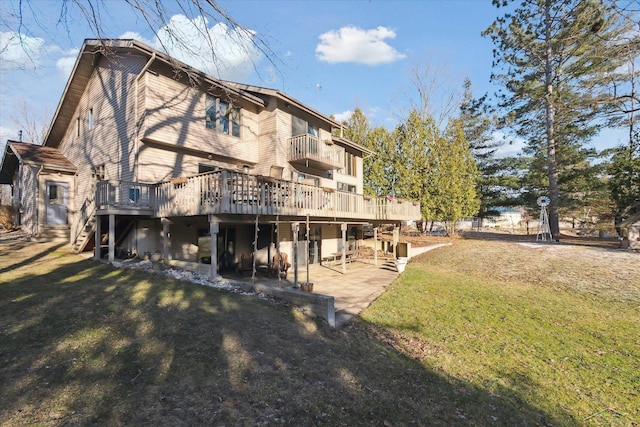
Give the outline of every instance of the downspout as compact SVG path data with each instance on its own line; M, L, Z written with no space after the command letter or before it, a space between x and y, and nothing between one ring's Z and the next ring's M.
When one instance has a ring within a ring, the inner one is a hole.
M139 154L140 128L139 117L139 108L138 104L139 94L139 82L156 58L156 54L154 51L151 56L145 65L137 76L135 80L135 94L134 107L135 111L134 115L135 131L135 137L134 148L135 152L134 163L134 173L133 182L138 182Z
M18 173L16 181L14 185L15 189L18 193L13 195L13 200L16 205L17 211L17 218L16 225L20 225L22 229L23 221L22 215L23 213L23 199L22 199L24 192L22 186L22 174L23 166L20 160L18 168Z
M39 224L40 210L39 198L40 192L38 191L39 185L39 177L45 165L40 165L38 172L36 174L36 180L35 178L36 186L36 193L35 220L35 230L34 234L39 236L40 230L40 222ZM44 191L43 206L46 211L46 201L47 197L46 190L46 184L45 182Z

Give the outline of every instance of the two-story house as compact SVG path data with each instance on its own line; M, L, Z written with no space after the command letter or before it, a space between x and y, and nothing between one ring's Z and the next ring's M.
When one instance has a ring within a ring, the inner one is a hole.
M397 223L421 218L418 204L363 196L363 159L375 153L340 136L341 125L280 91L218 80L135 40L85 40L42 147L9 141L0 168L0 183L13 184L14 204L20 206L22 226L35 235L45 235L50 230L64 228L76 251L95 249L96 257L107 256L111 261L121 252L130 254L161 253L164 259L206 268L212 276L237 267L249 254L252 264L268 264L276 253L287 254L289 261L316 263L333 254L345 253L357 246L365 223Z

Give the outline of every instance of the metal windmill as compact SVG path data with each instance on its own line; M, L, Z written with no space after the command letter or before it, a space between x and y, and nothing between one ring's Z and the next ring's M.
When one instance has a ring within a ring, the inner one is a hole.
M537 202L541 209L537 232L536 241L543 241L552 240L552 235L550 231L548 214L547 211L547 206L551 203L549 198L547 195L538 197Z

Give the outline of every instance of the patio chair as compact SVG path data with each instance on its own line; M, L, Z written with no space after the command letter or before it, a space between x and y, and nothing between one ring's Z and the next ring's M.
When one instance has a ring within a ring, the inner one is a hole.
M240 262L236 264L236 273L239 275L245 272L253 272L253 255L250 251L242 254L240 258Z
M287 253L279 253L281 254L276 253L273 257L273 262L270 264L269 269L270 274L274 276L278 276L278 267L281 275L286 279L288 270L292 265L288 262L288 257Z

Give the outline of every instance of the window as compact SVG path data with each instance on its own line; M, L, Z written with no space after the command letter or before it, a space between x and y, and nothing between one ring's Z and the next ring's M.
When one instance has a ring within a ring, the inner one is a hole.
M79 137L80 135L80 128L81 122L80 117L77 117L76 122L76 136Z
M57 204L58 198L58 186L52 183L49 187L49 204Z
M294 116L292 116L292 136L295 136L307 134L317 137L319 136L319 131L318 127L311 124L304 120Z
M297 182L303 184L318 186L320 185L320 180L318 177L311 175L303 173L297 173L296 176L292 172L293 178L295 178L296 183Z
M227 102L207 94L205 102L205 111L206 127L210 129L236 137L240 137L240 109L231 105Z
M343 191L352 193L356 193L356 187L357 186L339 182L337 184L337 188L339 191Z
M356 157L353 153L345 152L344 157L344 167L341 172L344 174L352 176L356 176Z
M132 203L136 203L140 200L141 196L141 192L140 188L130 187L129 190L129 202Z
M92 177L94 181L101 181L105 180L106 176L105 169L105 165L103 164L97 166L93 168L92 173Z
M89 130L93 129L93 120L94 118L93 113L93 109L90 109L89 112Z
M220 169L216 166L204 164L199 164L198 167L198 172L199 174L211 172L215 172L219 170Z

